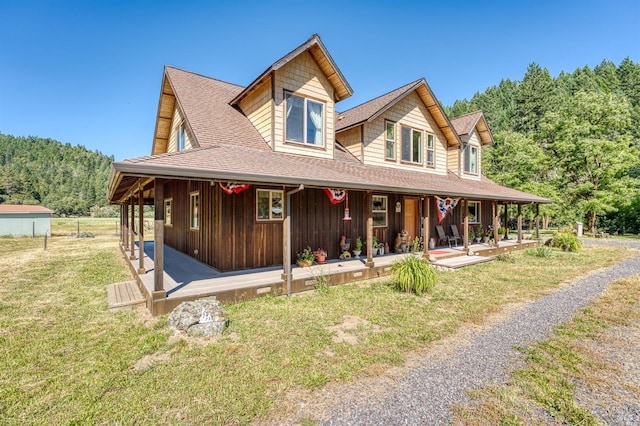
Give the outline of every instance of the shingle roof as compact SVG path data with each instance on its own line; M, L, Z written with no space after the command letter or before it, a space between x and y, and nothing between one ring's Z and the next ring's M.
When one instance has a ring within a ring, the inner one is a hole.
M503 187L483 177L481 181L463 179L451 173L445 176L380 166L365 165L346 154L340 154L334 159L327 159L270 151L257 150L238 146L215 146L127 160L114 164L115 170L123 174L134 173L140 175L191 178L297 185L301 184L319 187L338 187L360 190L372 190L407 193L470 197L474 199L495 199L518 202L538 202L545 203L550 201L534 195Z
M251 123L241 112L228 104L244 88L240 86L171 67L166 67L166 74L169 79L178 101L184 113L198 143L202 147L221 145L236 145L250 147L254 149L270 150L268 144Z
M468 137L477 126L483 144L493 144L493 138L490 132L482 111L476 111L451 119L450 121L456 132L465 142Z
M0 204L0 214L22 214L43 213L50 214L54 213L54 211L42 206L38 205L20 205Z
M337 113L336 132L362 123L381 112L385 110L390 106L397 102L404 95L412 91L423 79L419 79L371 100L343 112Z

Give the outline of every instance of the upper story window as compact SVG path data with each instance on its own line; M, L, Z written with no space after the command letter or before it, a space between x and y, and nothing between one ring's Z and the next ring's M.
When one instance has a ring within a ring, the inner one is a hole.
M283 220L283 190L273 190L259 189L256 191L257 203L257 220Z
M468 145L464 148L464 172L474 174L478 174L478 148L474 146Z
M402 127L402 161L420 164L422 161L421 157L422 147L422 132L408 127Z
M301 143L317 146L324 146L324 104L299 96L289 93L285 93L285 109L286 113L285 122L285 137L286 141Z
M387 121L385 123L385 158L389 160L396 160L395 130L395 123Z
M435 165L435 142L434 135L430 134L427 134L427 141L426 162L427 166L434 167Z
M181 151L185 150L186 144L186 135L184 123L179 125L177 132L177 151Z
M372 211L373 227L387 227L387 196L380 196L372 195Z
M199 229L199 192L191 192L190 195L190 229L195 230Z

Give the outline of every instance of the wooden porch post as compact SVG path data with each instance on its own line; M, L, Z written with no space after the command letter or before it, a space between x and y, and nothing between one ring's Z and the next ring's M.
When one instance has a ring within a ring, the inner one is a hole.
M154 184L154 208L155 212L154 231L154 300L156 296L155 292L160 292L159 297L165 297L163 280L164 274L164 225L165 221L164 198L164 179L160 178L156 178Z
M282 243L283 251L282 255L283 257L283 271L281 275L281 279L286 282L288 275L291 270L291 253L289 245L290 237L289 239L291 225L289 212L290 208L289 197L285 196L283 199L283 214L282 231L283 245ZM287 191L286 187L284 187L285 194Z
M131 202L130 207L131 207L130 230L130 260L136 260L135 253L135 198L131 196Z
M493 218L493 232L494 246L497 247L499 246L498 242L499 234L498 229L500 225L499 210L499 206L497 200L496 200L492 202Z
M430 235L430 203L431 197L426 195L423 199L423 216L424 214L423 220L424 238L423 242L424 246L423 257L428 258L429 256L428 251Z
M508 205L506 202L504 205L505 209L504 216L504 221L505 231L504 238L505 240L508 239Z
M517 204L517 242L520 243L522 242L522 217L521 204Z
M144 266L144 214L143 210L144 206L144 192L142 188L138 192L138 197L139 205L138 209L139 215L138 227L139 255L139 262L138 273L143 274L147 272Z
M535 222L536 230L536 239L540 239L540 223L539 208L539 204L536 204Z
M121 212L122 211L124 215L123 226L123 233L124 238L123 247L125 251L125 253L129 246L129 231L128 220L129 222L128 215L128 206L126 202L126 201L122 204L121 208Z
M367 259L364 265L371 268L374 266L373 257L373 234L372 201L372 195L371 191L367 191L365 199L366 209L366 237Z
M469 247L469 228L468 207L468 203L467 199L463 199L463 211L464 217L463 222L463 226L464 238L463 236L464 244L464 251L468 253Z

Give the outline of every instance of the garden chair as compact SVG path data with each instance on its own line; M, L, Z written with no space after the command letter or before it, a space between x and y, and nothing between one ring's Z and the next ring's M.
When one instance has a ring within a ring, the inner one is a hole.
M436 225L436 229L439 237L438 246L442 242L447 242L448 246L451 247L451 242L453 239L454 243L456 241L455 237L446 235L442 226L443 225ZM456 245L457 247L457 242Z
M451 224L451 228L453 236L449 238L453 239L457 247L458 241L459 240L461 244L462 242L462 238L458 230L457 225L453 224L452 226Z

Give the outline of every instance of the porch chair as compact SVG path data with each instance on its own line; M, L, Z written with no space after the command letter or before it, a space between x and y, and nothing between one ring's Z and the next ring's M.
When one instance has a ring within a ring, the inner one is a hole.
M450 248L452 239L455 243L456 240L455 237L446 235L442 226L443 225L436 225L436 230L438 234L439 240L438 239L438 244L439 246L441 242L445 242L447 243Z
M461 244L462 242L462 238L458 230L457 225L453 224L452 223L451 228L453 236L451 237L456 242L456 246L457 246L457 242L459 239Z

